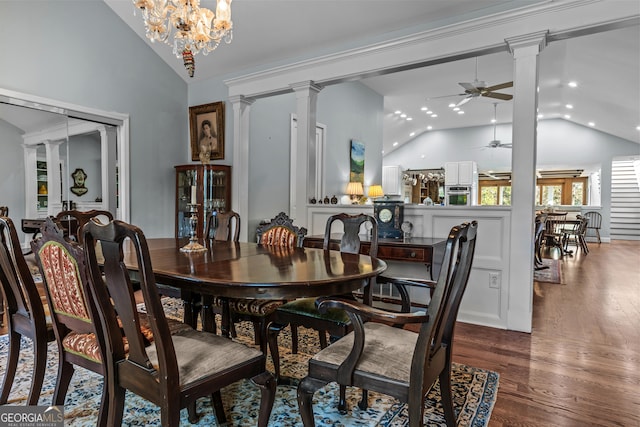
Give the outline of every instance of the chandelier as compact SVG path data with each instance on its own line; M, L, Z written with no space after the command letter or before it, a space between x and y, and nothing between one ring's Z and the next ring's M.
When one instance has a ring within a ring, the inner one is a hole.
M133 0L134 5L141 10L145 26L146 37L152 42L158 41L173 45L173 52L177 58L182 57L189 76L193 77L195 69L194 55L201 52L205 55L216 49L222 39L227 43L232 41L231 0L217 0L216 13L199 5L201 0ZM170 40L173 33L173 41Z

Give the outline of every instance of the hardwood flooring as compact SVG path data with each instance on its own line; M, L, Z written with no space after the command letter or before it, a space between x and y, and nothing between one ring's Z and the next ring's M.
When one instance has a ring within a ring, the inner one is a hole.
M564 258L562 267L565 284L534 283L533 330L531 334L507 331L461 323L457 325L454 346L454 361L500 372L499 394L488 426L532 427L615 426L640 427L640 242L616 241L610 244L590 244L590 254ZM0 329L0 334L6 333L6 329Z
M573 257L565 257L562 263L564 285L534 282L533 319L533 332L529 334L458 323L454 343L454 361L500 372L499 394L488 426L563 426L640 426L640 242L615 241L610 244L589 244L590 252L587 256L580 253Z

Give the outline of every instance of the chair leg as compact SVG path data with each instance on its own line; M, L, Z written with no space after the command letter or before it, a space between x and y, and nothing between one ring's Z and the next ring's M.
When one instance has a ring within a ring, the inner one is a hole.
M103 381L103 386L101 400L96 427L107 427L108 425L109 402L109 398L108 383L106 376ZM66 390L68 387L68 381L64 391L66 396ZM62 406L64 403L64 396L61 404ZM73 370L73 366L69 364L71 367ZM71 376L69 376L70 381Z
M196 401L194 400L187 405L188 417L189 421L191 424L195 424L198 422L199 416L196 409Z
M327 347L327 342L326 331L322 330L319 330L318 332L319 336L319 340L321 349L323 349Z
M64 405L65 400L69 385L75 370L73 364L66 362L64 359L62 352L59 352L59 360L57 380L54 392L53 399L53 405ZM103 384L106 386L106 379Z
M280 381L280 367L279 352L277 340L278 336L280 332L286 325L281 324L273 322L274 323L269 324L268 331L268 343L274 369L276 381Z
M456 419L451 389L451 379L450 375L451 371L451 367L449 363L447 363L439 376L440 389L441 393L441 402L443 407L446 423L448 427L455 427L457 422Z
M260 387L261 393L261 398L258 422L258 427L267 427L275 399L276 389L276 380L273 375L266 371L256 376L251 379L252 382Z
M222 400L221 393L219 390L212 394L211 399L212 397L212 405L214 409L214 412L216 416L217 423L220 425L224 425L226 422L226 417Z
M337 407L339 412L343 415L345 415L348 411L348 409L346 401L346 386L341 384L339 386L339 400L338 405Z
M601 243L601 239L599 229L597 228L595 229L599 245Z
M364 411L367 410L368 406L368 390L364 389L362 391L362 396L361 400L358 404L359 408Z
M120 426L122 422L123 413L125 401L125 389L115 384L109 385L109 394L108 413L107 426ZM164 412L166 409L163 404L161 407L161 418L163 427L169 425L165 423L165 416ZM179 410L177 414L179 422ZM177 425L177 423L173 425Z
M9 343L7 361L5 372L0 395L0 405L6 405L13 383L15 377L20 349L21 339L21 335L14 332L9 333Z
M297 394L299 410L303 423L304 427L314 427L315 425L313 413L312 401L315 391L326 385L328 381L321 380L305 376L298 386Z
M291 349L292 350L292 354L297 354L298 352L298 326L294 324L290 323L291 337L292 346Z
M27 404L30 405L37 405L40 396L46 368L47 354L47 343L44 337L37 338L33 340L34 350L34 365L33 376Z

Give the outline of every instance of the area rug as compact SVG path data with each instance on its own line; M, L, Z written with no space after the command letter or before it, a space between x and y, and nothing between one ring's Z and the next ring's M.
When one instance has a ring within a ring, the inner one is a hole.
M561 261L554 259L542 258L543 265L549 267L544 269L538 270L534 270L534 280L538 282L551 283L558 284L562 284L562 276Z
M364 412L356 406L361 396L360 389L348 388L347 397L350 410L345 416L337 411L338 386L333 383L316 392L313 401L316 426L408 426L407 406L388 396L369 392L369 408ZM487 426L497 395L499 376L494 372L454 363L452 371L453 395L459 426ZM65 426L95 426L102 387L102 376L81 368L77 368L69 388L65 402ZM229 426L256 426L260 395L259 389L248 381L241 381L223 389L222 396ZM284 375L299 379L305 376L308 358L313 351L317 351L317 333L300 328L299 353L295 355L290 353L290 334L286 328L280 336L281 367ZM270 426L302 426L298 410L295 386L278 386L275 402L269 422ZM160 426L159 407L127 391L122 426ZM28 339L23 339L17 378L13 386L8 405L24 405L27 398L32 368L32 344ZM39 401L39 405L50 405L54 391L57 365L57 346L54 342L49 344L47 368L43 390ZM437 383L429 393L426 400L425 426L445 426ZM197 426L217 426L208 397L198 400L197 409L200 416ZM249 345L253 345L252 325L243 323L237 326L237 340ZM0 375L4 375L8 346L8 338L0 335ZM169 299L165 306L167 313L170 317L178 317L181 313L180 303ZM189 426L186 410L182 410L181 425ZM270 356L267 367L272 370Z

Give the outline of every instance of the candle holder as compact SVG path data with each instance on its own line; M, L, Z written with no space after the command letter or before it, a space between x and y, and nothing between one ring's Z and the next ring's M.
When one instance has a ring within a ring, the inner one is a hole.
M190 204L186 205L189 207L189 211L191 215L189 220L190 226L190 235L189 242L179 250L182 252L197 252L206 251L207 249L197 241L197 204Z

